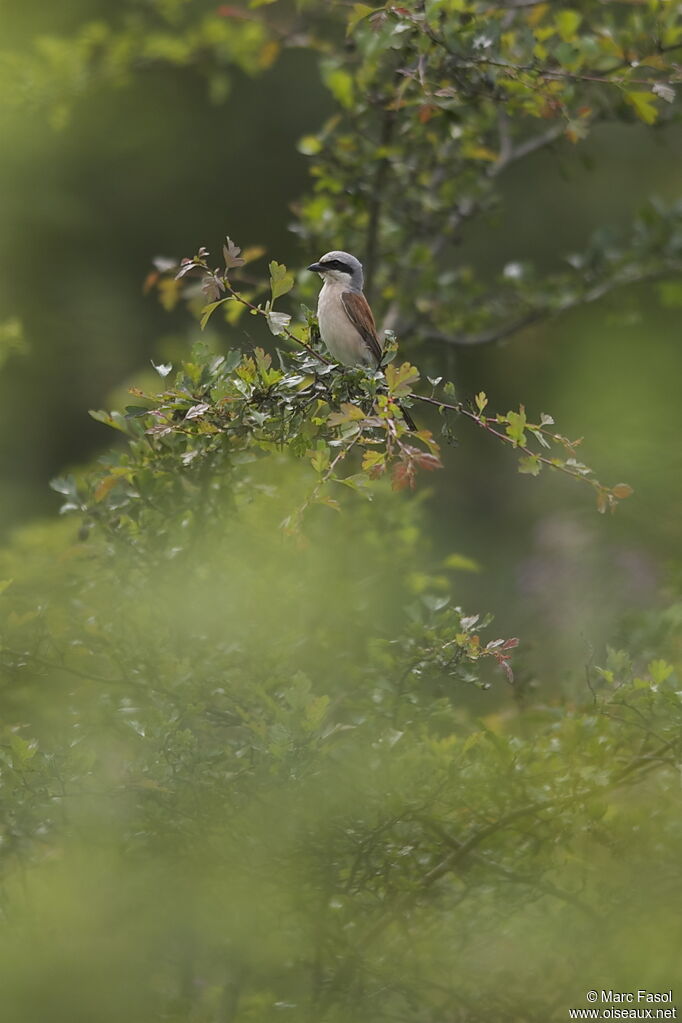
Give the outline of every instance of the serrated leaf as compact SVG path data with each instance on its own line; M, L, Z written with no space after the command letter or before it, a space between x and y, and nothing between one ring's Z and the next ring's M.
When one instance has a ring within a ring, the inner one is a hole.
M293 273L287 270L286 266L275 261L269 263L270 280L273 303L279 297L289 292L293 286L294 282L294 277Z
M633 108L638 117L647 124L655 124L659 113L656 104L656 98L651 92L643 91L625 90L625 97L628 102Z
M331 413L328 418L329 425L334 426L340 425L348 422L364 420L365 416L363 410L356 405L349 402L342 402L340 411Z
M413 455L415 463L422 469L428 471L432 471L443 468L441 460L436 455L425 452L420 452Z
M194 261L189 259L183 259L180 268L177 272L174 279L177 281L181 279L190 271L197 268L198 264Z
M239 267L245 264L246 260L240 256L241 248L234 243L228 236L226 242L223 246L223 254L226 270L233 268Z
M407 396L415 385L419 382L420 376L418 369L410 363L406 362L398 366L392 363L387 366L385 371L388 388L390 394L396 397L402 397Z
M329 467L330 461L330 454L329 450L325 445L312 452L310 460L313 468L317 473L323 473Z
M371 479L375 479L384 473L386 466L386 457L385 452L375 451L370 450L364 453L362 461L362 468L368 475Z
M519 412L509 411L506 416L507 422L506 433L514 443L514 446L525 446L527 441L525 430L527 423L525 409L521 406Z
M538 455L535 454L527 456L520 457L518 471L523 474L529 474L535 476L539 475L542 465Z
M276 336L286 336L288 326L291 320L290 314L268 310L266 314L267 323L272 334Z
M163 378L167 377L170 373L173 367L171 363L165 364L156 364L150 359L151 364L158 374Z

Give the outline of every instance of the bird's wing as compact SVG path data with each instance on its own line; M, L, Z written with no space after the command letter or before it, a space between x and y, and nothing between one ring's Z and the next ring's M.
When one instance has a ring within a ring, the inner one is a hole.
M380 364L382 356L382 348L377 335L375 323L370 307L364 295L356 292L342 292L341 299L345 310L351 322L376 360L377 366Z

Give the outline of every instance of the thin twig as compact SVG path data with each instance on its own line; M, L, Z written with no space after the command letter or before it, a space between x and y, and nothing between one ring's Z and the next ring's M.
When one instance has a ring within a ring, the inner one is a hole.
M365 290L367 297L371 301L375 273L379 252L379 240L381 217L381 208L386 186L386 179L390 165L388 157L384 155L376 164L373 187L369 205L367 237L365 259ZM395 122L395 111L384 108L380 139L380 148L385 149L390 144Z
M535 459L550 468L560 471L574 479L582 480L597 490L602 489L601 484L595 479L569 466L546 457L528 447L523 445L508 435L496 429L491 424L497 420L479 415L460 402L452 404L438 399L410 392L409 397L414 400L419 401L460 414L476 423L487 432L503 442L511 445L524 454Z
M302 348L319 361L328 365L333 365L332 361L323 356L296 336L285 327L282 331L286 337L298 346ZM230 285L229 281L225 277L224 281L225 287L232 297L255 313L264 316L266 315L265 311L247 300Z

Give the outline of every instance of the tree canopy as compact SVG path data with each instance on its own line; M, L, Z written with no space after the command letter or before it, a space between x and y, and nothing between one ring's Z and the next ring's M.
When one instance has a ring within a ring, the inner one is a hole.
M524 668L524 648L544 637L506 635L487 612L461 606L457 574L477 567L452 533L444 545L430 524L446 449L479 433L505 450L525 477L571 476L610 524L637 496L626 481L603 483L547 410L494 411L484 389L466 395L447 372L431 373L439 353L491 344L638 282L657 281L663 302L680 303L681 208L643 202L629 232L600 231L584 252L544 269L517 260L481 276L457 256L464 235L496 209L503 172L545 148L578 160L581 141L601 121L641 122L652 131L680 115L675 93L682 28L680 5L666 2L561 4L451 0L380 6L251 1L248 7L154 0L37 42L3 64L17 101L47 111L64 132L81 95L163 67L193 67L206 79L213 102L227 102L231 74L257 75L293 46L314 55L337 109L299 142L310 161L311 190L296 203L294 230L314 255L338 244L364 255L370 295L388 333L384 362L376 372L335 367L321 343L313 311L316 282L247 239L227 239L220 215L209 247L156 258L145 285L168 312L196 323L204 339L166 359L116 409L91 412L117 439L93 464L65 471L51 483L62 500L62 519L23 524L0 552L0 675L5 723L0 737L3 997L12 1021L250 1023L281 1018L330 1023L560 1021L594 989L668 991L677 981L680 881L679 761L682 745L679 587L673 577L650 608L627 619L606 649L592 650L580 677L536 679ZM410 408L419 429L407 430L400 405ZM552 605L555 579L542 592Z

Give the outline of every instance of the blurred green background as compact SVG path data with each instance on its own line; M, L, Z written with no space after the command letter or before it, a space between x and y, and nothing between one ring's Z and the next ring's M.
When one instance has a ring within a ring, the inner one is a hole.
M110 444L109 434L86 413L120 400L127 386L149 374L149 359L186 349L200 332L182 308L168 315L142 290L154 254L189 255L202 243L215 251L226 232L243 245L264 244L270 257L300 269L319 253L304 251L291 231L292 203L309 188L305 158L295 148L300 135L315 130L334 107L309 53L291 49L258 78L231 70L228 97L212 103L205 80L195 69L148 67L121 83L93 81L58 128L48 108L6 100L1 115L0 201L2 262L0 321L11 336L15 319L21 322L26 350L9 354L0 372L0 530L6 534L14 524L56 511L57 501L46 485L52 475L86 461ZM559 675L586 660L628 608L647 607L680 551L681 459L676 420L682 364L678 310L660 307L653 285L630 289L489 348L465 350L435 344L418 358L424 372L454 378L463 397L485 388L493 408L551 412L566 435L585 436L585 457L604 480L630 482L636 493L612 516L598 517L587 494L561 477L519 478L514 461L463 423L459 445L446 453L446 472L434 481L429 516L438 553L460 552L480 563L480 573L458 575L457 586L465 606L495 610L501 631L526 636L532 623ZM679 195L682 136L679 127L605 126L578 148L567 144L508 171L500 182L503 198L497 214L466 229L459 257L485 273L498 272L509 260L532 259L550 269L582 245L597 224L624 225L652 193L671 200ZM59 6L42 1L1 7L0 26L4 50L20 52L37 33L67 33L110 6L93 0ZM312 302L315 284L302 275L298 296ZM249 321L247 343L264 338ZM540 668L529 655L529 674Z

